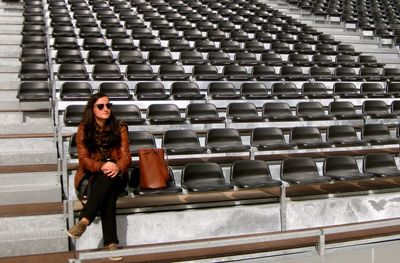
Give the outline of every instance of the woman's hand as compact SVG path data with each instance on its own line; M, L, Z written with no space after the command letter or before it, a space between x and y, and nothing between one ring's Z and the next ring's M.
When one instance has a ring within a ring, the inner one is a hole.
M111 162L107 162L102 165L101 170L105 175L110 177L113 178L119 174L120 170L118 166L115 163Z

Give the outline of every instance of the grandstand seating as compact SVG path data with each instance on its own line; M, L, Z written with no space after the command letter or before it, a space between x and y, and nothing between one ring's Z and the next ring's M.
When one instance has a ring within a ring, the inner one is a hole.
M392 1L376 0L383 11L366 1L277 1L241 0L227 1L157 0L107 1L53 0L43 3L31 0L24 3L19 76L20 80L17 97L21 103L38 100L53 100L60 163L58 168L62 175L64 199L69 206L67 223L72 225L81 207L73 190L71 177L77 166L76 129L80 122L87 98L93 93L100 92L107 94L113 102L113 111L117 118L125 121L129 128L130 148L133 158L129 194L118 200L118 213L128 217L133 212L188 210L197 207L214 209L239 204L267 204L283 213L272 218L281 220L278 230L297 229L284 224L290 222L286 201L319 198L335 198L335 194L368 195L383 189L394 192L398 186L396 178L400 173L393 156L398 153L400 130L398 122L400 107L399 91L400 69L367 52L359 51L361 44L347 42L345 36L336 40L335 31L321 32L329 22L342 21L349 27L353 23L369 39L368 31L379 37L381 46L399 46L398 18L394 15L399 7ZM140 189L137 151L141 148L165 147L170 168L168 187L161 189ZM312 24L303 15L292 17L278 8L287 5L324 22ZM71 243L79 250L94 247L83 243ZM326 226L325 222L311 227Z

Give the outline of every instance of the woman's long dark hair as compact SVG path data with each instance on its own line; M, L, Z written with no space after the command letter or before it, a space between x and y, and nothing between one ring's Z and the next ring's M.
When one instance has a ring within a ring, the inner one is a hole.
M102 93L96 93L90 97L88 101L85 109L83 115L82 123L84 124L85 132L84 138L84 142L86 146L90 152L95 152L97 149L95 141L95 134L96 130L95 126L96 122L95 117L93 112L93 108L97 100L104 97L108 97ZM112 111L110 113L110 117L106 120L105 125L110 126L111 145L118 147L121 145L121 137L119 123Z

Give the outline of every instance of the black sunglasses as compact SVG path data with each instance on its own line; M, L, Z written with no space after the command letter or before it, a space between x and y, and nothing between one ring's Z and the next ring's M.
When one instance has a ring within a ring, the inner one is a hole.
M112 103L107 103L105 104L95 104L94 107L96 107L100 110L102 110L105 106L107 109L111 109L112 107Z

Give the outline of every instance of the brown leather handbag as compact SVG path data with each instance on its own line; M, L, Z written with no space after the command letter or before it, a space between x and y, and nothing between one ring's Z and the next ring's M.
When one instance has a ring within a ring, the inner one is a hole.
M154 148L146 148L138 150L139 159L140 179L140 188L150 189L165 188L169 179L168 169L167 164L164 157L165 155L164 149Z

